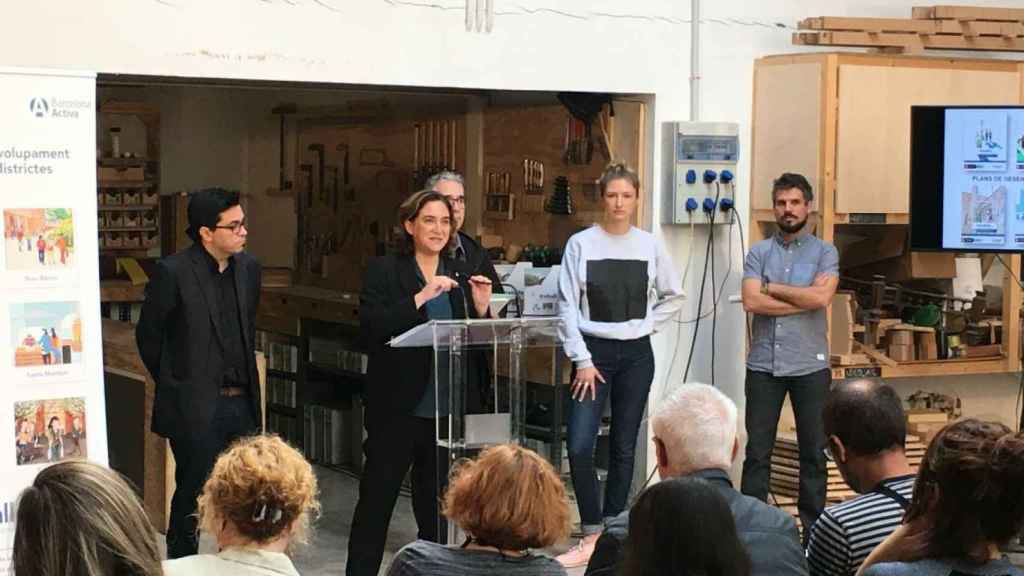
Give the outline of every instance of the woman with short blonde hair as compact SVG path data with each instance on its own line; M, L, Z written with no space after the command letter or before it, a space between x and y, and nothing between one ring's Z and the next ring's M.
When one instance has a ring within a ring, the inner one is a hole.
M458 574L462 576L490 576L496 573L505 575L564 576L565 570L555 559L530 553L530 549L548 547L567 537L570 529L570 512L563 484L551 465L533 451L516 445L500 445L483 451L477 459L465 462L455 468L443 502L443 513L466 533L468 539L459 549L419 540L404 547L394 558L387 576L422 576L442 574Z
M317 482L311 466L301 454L276 436L262 435L240 439L218 458L198 500L199 525L201 530L214 536L219 548L219 554L191 556L164 562L166 575L201 576L207 574L253 575L272 574L298 574L286 553L293 544L307 541L310 520L320 512Z

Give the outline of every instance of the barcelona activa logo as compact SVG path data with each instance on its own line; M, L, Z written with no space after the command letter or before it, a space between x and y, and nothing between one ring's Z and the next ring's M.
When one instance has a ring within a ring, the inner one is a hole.
M32 98L30 102L30 110L35 117L42 118L49 114L49 105L45 98Z

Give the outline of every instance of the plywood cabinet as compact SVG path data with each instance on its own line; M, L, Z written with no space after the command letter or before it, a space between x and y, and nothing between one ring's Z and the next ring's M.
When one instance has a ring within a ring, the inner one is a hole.
M838 71L838 124L836 146L835 212L840 214L865 213L906 214L909 208L910 109L912 105L1004 105L1020 103L1020 74L1015 63L1003 64L1001 70L973 69L966 63L959 67L930 67L852 64L840 65Z
M756 60L754 73L753 146L751 181L751 204L754 221L771 221L770 181L783 172L802 172L815 188L821 236L831 240L834 225L858 221L856 214L884 214L884 223L906 223L909 200L909 125L911 105L935 104L1021 104L1023 63L1012 61L916 57L845 53L818 53L767 57Z
M785 171L805 174L815 190L812 225L817 236L840 247L840 266L845 264L843 253L854 237L870 239L882 233L878 226L905 226L909 221L909 179L910 107L916 105L1015 105L1024 103L1024 63L1011 61L847 53L818 53L772 56L756 60L754 69L750 230L751 244L775 232L770 193L772 180ZM1021 289L1007 276L1004 286L1002 357L982 360L969 359L908 363L882 368L882 376L1015 372L1019 366ZM1003 258L1013 271L1020 271L1020 255Z

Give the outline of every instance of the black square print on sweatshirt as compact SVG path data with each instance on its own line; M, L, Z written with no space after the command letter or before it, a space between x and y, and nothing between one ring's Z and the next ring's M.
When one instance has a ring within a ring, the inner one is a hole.
M648 262L643 260L603 259L605 260L588 260L587 265L587 274L586 291L589 308L589 320L596 322L614 323L645 318L647 312Z

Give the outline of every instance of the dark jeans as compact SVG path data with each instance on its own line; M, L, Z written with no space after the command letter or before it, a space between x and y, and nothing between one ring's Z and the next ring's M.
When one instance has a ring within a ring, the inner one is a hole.
M439 489L447 484L447 451L436 446L435 433L435 419L412 416L395 416L394 420L405 418L412 420L404 423L392 422L392 430L401 429L408 430L406 434L381 433L372 426L368 430L368 437L364 447L366 463L359 487L359 499L355 508L350 536L346 572L347 576L377 576L382 561L389 525L402 483L411 465L412 503L418 529L418 539L443 543L445 525L439 525Z
M799 452L799 485L798 508L805 541L814 523L825 508L827 481L826 459L823 452L825 443L822 420L822 412L831 382L831 373L828 368L805 375L788 377L775 377L767 373L747 370L745 383L746 405L745 417L748 437L741 486L742 493L766 501L768 495L772 452L776 438L777 426L786 394L789 393L796 423Z
M217 458L235 439L258 432L258 424L253 414L250 397L244 396L219 397L213 420L205 433L171 438L170 443L176 462L175 474L176 488L172 498L169 525L166 537L168 558L172 559L196 554L198 549L197 522L196 514L198 496Z
M649 337L623 341L589 337L584 337L595 367L604 378L605 382L596 381L596 399L592 400L589 395L582 401L570 401L567 438L569 462L584 533L594 533L602 524L603 519L616 516L625 509L632 479L636 440L655 369L654 358ZM609 468L603 508L599 500L599 486L594 465L596 440L606 399L611 396L611 414Z

